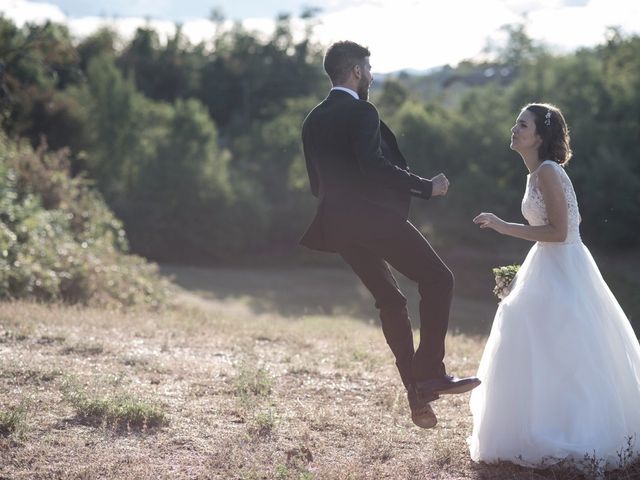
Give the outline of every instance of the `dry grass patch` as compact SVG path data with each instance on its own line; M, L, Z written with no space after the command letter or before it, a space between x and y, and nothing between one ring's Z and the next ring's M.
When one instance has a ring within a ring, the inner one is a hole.
M433 430L421 430L411 423L406 397L380 328L343 316L313 316L287 319L275 314L256 315L204 301L197 305L156 312L122 312L20 303L0 303L0 391L5 392L1 409L8 433L0 436L0 478L211 479L488 479L584 479L571 469L533 470L509 464L487 465L470 462L466 440L472 428L467 395L444 397L433 404L440 423ZM455 334L447 338L447 366L458 375L475 373L485 339ZM637 470L630 464L623 471L608 474L607 479L630 479ZM15 409L27 399L29 406L25 413Z

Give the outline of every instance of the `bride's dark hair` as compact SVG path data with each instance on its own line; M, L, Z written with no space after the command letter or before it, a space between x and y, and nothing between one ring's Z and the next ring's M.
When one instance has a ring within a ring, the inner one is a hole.
M537 134L542 138L542 143L538 150L540 160L553 160L564 166L568 163L572 156L569 132L566 122L559 108L551 104L543 103L530 103L523 108L523 110L528 110L534 115Z

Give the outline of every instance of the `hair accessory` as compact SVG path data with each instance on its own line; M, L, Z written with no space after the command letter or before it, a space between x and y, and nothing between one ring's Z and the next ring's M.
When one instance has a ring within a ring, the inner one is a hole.
M551 124L551 114L550 110L547 110L547 112L545 115L545 119L544 123L546 126L550 126Z

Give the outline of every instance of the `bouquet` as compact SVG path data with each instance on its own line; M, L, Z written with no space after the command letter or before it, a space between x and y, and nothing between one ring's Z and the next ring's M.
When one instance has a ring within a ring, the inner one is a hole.
M503 299L509 294L513 280L518 272L520 265L508 265L499 267L493 268L493 272L495 279L496 286L494 287L493 292L499 300Z

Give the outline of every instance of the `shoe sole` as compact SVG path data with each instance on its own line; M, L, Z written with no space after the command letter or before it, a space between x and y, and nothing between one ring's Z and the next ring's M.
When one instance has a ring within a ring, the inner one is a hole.
M461 385L457 385L448 389L438 390L433 392L439 395L444 394L456 394L465 393L475 388L481 384L481 380L475 380Z

